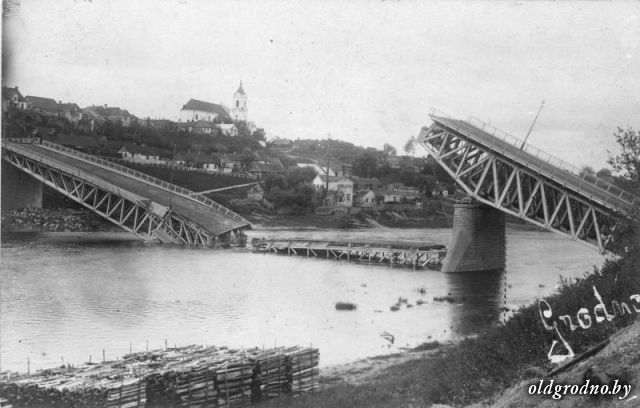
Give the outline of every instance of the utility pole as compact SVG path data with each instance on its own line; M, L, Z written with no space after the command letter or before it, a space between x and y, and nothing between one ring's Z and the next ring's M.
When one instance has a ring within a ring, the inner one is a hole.
M545 101L543 100L539 109L529 130L520 148L520 150L523 150L526 144L526 142L538 118L541 111L544 106Z
M325 173L326 178L325 187L325 198L329 197L328 196L329 182L329 176L330 156L330 150L331 152L330 145L331 141L330 137L330 133L328 134L329 136L327 146L327 165Z
M170 171L170 184L173 184L173 175L175 163L176 145L174 142L173 147L173 151L171 164ZM172 199L173 193L170 193L169 199L169 210L171 210L172 206Z

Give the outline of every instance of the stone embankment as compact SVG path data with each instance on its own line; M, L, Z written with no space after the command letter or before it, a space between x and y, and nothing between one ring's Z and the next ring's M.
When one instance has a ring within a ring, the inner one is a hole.
M103 219L99 216L87 210L79 209L54 209L32 208L3 210L1 218L1 228L3 232L76 232L99 231L112 231L119 230L119 228Z

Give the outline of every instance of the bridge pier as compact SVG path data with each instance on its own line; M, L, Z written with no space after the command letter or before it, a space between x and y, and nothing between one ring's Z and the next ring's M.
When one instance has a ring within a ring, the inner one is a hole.
M466 202L459 202L454 205L454 219L451 243L443 263L442 272L461 272L505 270L506 250L505 220L504 213L491 207L481 204Z
M42 208L43 186L41 182L3 160L1 170L1 203L2 209L37 208Z

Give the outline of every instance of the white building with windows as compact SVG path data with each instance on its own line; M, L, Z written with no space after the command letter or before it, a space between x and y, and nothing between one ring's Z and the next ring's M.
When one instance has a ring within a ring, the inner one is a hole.
M207 102L194 99L190 99L182 108L180 112L180 120L183 122L192 122L203 121L221 123L226 123L231 122L231 118L228 113L222 105Z
M248 97L242 86L242 80L240 83L238 90L234 93L233 98L233 103L231 111L231 115L233 120L237 122L240 121L246 122L248 113L247 102Z
M348 208L353 207L353 182L351 179L344 177L329 177L328 184L326 176L317 175L312 182L316 189L320 191L328 187L328 194L332 199L333 204L337 207L344 207Z

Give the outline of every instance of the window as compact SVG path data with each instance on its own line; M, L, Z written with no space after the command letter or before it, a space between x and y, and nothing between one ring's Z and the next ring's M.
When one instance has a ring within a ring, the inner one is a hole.
M198 114L196 114L195 117L196 120L198 120Z
M236 100L236 107L239 107L239 100Z

